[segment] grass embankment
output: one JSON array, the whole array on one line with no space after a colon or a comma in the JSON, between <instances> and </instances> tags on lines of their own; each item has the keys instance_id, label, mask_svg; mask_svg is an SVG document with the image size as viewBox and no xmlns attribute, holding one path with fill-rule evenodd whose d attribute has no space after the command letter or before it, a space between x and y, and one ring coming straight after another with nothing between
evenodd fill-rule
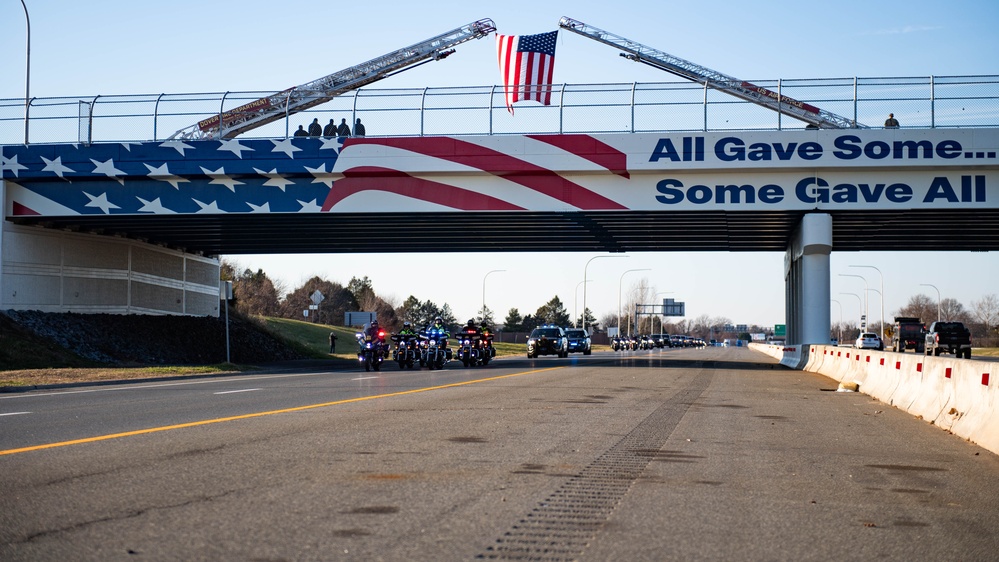
<instances>
[{"instance_id":1,"label":"grass embankment","mask_svg":"<svg viewBox=\"0 0 999 562\"><path fill-rule=\"evenodd\" d=\"M44 385L199 375L247 371L255 367L228 363L210 365L190 365L143 367L113 367L85 360L76 356L54 343L17 330L4 331L0 348L0 388ZM356 361L356 330L348 327L334 326L273 317L260 317L260 326L305 356L313 358L340 361L346 366ZM496 343L497 356L518 355L524 352L524 344ZM329 354L329 335L332 330L337 336L335 354Z\"/></svg>"}]
</instances>

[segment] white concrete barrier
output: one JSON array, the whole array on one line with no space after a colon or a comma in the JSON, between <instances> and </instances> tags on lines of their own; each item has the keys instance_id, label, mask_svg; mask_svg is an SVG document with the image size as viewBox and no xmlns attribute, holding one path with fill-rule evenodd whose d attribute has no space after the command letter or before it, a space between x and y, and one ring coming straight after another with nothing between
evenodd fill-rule
<instances>
[{"instance_id":1,"label":"white concrete barrier","mask_svg":"<svg viewBox=\"0 0 999 562\"><path fill-rule=\"evenodd\" d=\"M999 363L912 354L884 352L820 345L779 347L750 344L752 348L779 359L783 365L821 374L841 383L857 383L859 391L894 406L995 453L999 452Z\"/></svg>"}]
</instances>

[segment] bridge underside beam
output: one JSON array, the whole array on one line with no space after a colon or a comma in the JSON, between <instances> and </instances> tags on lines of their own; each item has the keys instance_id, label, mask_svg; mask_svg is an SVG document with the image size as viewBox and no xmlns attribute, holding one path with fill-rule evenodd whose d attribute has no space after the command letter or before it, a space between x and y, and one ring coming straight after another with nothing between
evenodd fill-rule
<instances>
[{"instance_id":1,"label":"bridge underside beam","mask_svg":"<svg viewBox=\"0 0 999 562\"><path fill-rule=\"evenodd\" d=\"M704 212L605 211L599 212L485 212L407 213L215 214L172 216L124 216L20 217L10 220L23 225L38 225L56 229L120 236L205 255L225 255L277 253L459 252L486 251L522 252L541 251L786 251L805 212ZM936 250L999 251L999 209L997 210L870 211L828 212L833 221L832 244L834 251L931 251Z\"/></svg>"}]
</instances>

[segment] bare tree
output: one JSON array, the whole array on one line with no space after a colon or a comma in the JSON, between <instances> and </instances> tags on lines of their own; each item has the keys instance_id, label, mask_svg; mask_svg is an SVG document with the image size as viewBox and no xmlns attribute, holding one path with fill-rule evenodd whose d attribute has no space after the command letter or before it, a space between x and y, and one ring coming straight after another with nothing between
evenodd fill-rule
<instances>
[{"instance_id":1,"label":"bare tree","mask_svg":"<svg viewBox=\"0 0 999 562\"><path fill-rule=\"evenodd\" d=\"M946 298L941 301L940 306L941 310L942 320L962 322L966 324L970 324L971 316L961 303L955 299L951 298Z\"/></svg>"},{"instance_id":2,"label":"bare tree","mask_svg":"<svg viewBox=\"0 0 999 562\"><path fill-rule=\"evenodd\" d=\"M926 295L921 294L911 296L908 303L903 307L895 312L895 316L914 317L918 318L927 325L937 320L937 302Z\"/></svg>"},{"instance_id":3,"label":"bare tree","mask_svg":"<svg viewBox=\"0 0 999 562\"><path fill-rule=\"evenodd\" d=\"M999 326L999 297L995 294L987 294L977 301L972 301L972 310L974 317L984 326L983 335L990 340L995 337L996 326Z\"/></svg>"}]
</instances>

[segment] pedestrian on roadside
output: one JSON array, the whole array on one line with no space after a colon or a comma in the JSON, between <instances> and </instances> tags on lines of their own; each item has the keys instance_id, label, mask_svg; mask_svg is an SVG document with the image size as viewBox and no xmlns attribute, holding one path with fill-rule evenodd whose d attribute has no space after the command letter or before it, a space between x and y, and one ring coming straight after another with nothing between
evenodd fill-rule
<instances>
[{"instance_id":1,"label":"pedestrian on roadside","mask_svg":"<svg viewBox=\"0 0 999 562\"><path fill-rule=\"evenodd\" d=\"M330 350L329 353L331 354L335 353L335 345L337 338L336 333L331 331L329 337Z\"/></svg>"}]
</instances>

